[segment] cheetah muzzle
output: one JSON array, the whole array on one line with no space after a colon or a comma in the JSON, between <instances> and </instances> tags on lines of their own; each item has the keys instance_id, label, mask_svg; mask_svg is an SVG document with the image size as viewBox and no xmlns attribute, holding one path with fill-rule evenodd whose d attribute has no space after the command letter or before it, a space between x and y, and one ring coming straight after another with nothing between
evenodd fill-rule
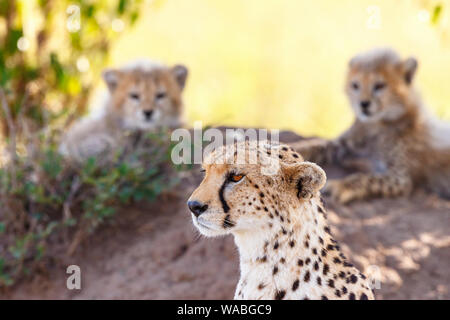
<instances>
[{"instance_id":1,"label":"cheetah muzzle","mask_svg":"<svg viewBox=\"0 0 450 320\"><path fill-rule=\"evenodd\" d=\"M348 262L331 234L326 222L325 212L318 191L324 186L326 179L324 171L315 164L303 161L302 157L291 148L284 145L272 145L264 143L240 142L233 145L221 147L210 153L205 159L203 165L205 176L199 187L193 193L188 202L194 224L201 234L210 237L232 234L240 253L240 279L235 292L234 299L374 299L367 278ZM274 174L264 174L264 164L273 163L274 158L278 162L278 171ZM245 154L244 159L257 158L257 163L240 163L236 157L241 151Z\"/></svg>"}]
</instances>

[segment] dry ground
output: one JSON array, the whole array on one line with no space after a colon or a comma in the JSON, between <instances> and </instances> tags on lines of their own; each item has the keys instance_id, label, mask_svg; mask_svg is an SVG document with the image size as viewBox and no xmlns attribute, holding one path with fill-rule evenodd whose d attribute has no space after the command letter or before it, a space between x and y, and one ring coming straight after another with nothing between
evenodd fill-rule
<instances>
[{"instance_id":1,"label":"dry ground","mask_svg":"<svg viewBox=\"0 0 450 320\"><path fill-rule=\"evenodd\" d=\"M74 257L65 259L63 264L53 266L47 273L21 283L7 293L2 294L1 298L14 299L232 299L239 272L237 251L232 238L208 239L199 237L192 225L185 201L201 179L197 169L187 174L177 192L151 205L129 209L122 213L113 226L105 227L80 248ZM327 203L332 231L348 256L360 268L382 282L375 292L377 299L450 299L450 202L417 190L413 197L393 200L374 200L362 203L355 203L345 207L332 203ZM65 268L69 264L78 264L82 271L82 290L67 291L65 284L66 279ZM327 171L331 177L336 175L335 169L331 168Z\"/></svg>"}]
</instances>

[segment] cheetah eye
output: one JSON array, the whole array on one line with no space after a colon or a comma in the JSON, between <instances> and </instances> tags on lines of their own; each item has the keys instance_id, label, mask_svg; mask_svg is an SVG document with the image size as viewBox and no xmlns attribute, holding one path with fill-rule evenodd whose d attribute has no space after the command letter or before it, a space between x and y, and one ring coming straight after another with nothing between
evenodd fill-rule
<instances>
[{"instance_id":1,"label":"cheetah eye","mask_svg":"<svg viewBox=\"0 0 450 320\"><path fill-rule=\"evenodd\" d=\"M207 171L205 169L201 168L200 171L200 173L204 173Z\"/></svg>"},{"instance_id":2,"label":"cheetah eye","mask_svg":"<svg viewBox=\"0 0 450 320\"><path fill-rule=\"evenodd\" d=\"M140 99L140 95L137 93L131 93L130 92L129 97L134 100L138 100Z\"/></svg>"},{"instance_id":3,"label":"cheetah eye","mask_svg":"<svg viewBox=\"0 0 450 320\"><path fill-rule=\"evenodd\" d=\"M352 81L351 86L354 90L358 90L359 88L359 84L357 82L353 82Z\"/></svg>"},{"instance_id":4,"label":"cheetah eye","mask_svg":"<svg viewBox=\"0 0 450 320\"><path fill-rule=\"evenodd\" d=\"M374 87L374 91L378 91L383 89L384 87L385 89L386 84L382 82L377 82L379 83L376 83Z\"/></svg>"},{"instance_id":5,"label":"cheetah eye","mask_svg":"<svg viewBox=\"0 0 450 320\"><path fill-rule=\"evenodd\" d=\"M236 183L240 181L241 181L244 176L245 175L239 174L231 174L229 178L229 180Z\"/></svg>"},{"instance_id":6,"label":"cheetah eye","mask_svg":"<svg viewBox=\"0 0 450 320\"><path fill-rule=\"evenodd\" d=\"M166 93L164 92L161 92L157 93L155 98L158 100L163 99L166 97Z\"/></svg>"}]
</instances>

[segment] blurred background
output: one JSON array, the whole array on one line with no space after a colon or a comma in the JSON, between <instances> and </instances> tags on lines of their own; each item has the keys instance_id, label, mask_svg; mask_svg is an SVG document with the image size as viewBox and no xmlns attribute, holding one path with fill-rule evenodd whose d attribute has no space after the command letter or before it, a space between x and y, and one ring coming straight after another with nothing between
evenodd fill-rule
<instances>
[{"instance_id":1,"label":"blurred background","mask_svg":"<svg viewBox=\"0 0 450 320\"><path fill-rule=\"evenodd\" d=\"M8 32L6 45L0 53L3 83L21 71L16 88L21 91L25 81L30 80L29 88L47 95L45 104L51 105L52 111L85 113L88 105L93 109L99 105L91 94L104 88L99 71L105 66L119 66L133 59L145 57L171 64L182 63L188 66L190 74L185 95L186 114L189 125L198 120L211 125L251 126L290 129L304 135L335 136L350 124L352 116L343 92L344 78L348 60L358 52L379 46L391 46L403 56L413 55L420 61L417 84L430 108L441 118L450 119L450 92L447 87L450 64L450 3L446 1L422 0L301 1L287 0L261 2L256 0L238 1L175 0L93 1L2 1L0 9L8 16L1 20L0 33ZM39 76L48 69L44 77L51 78L49 93ZM20 59L26 65L21 69L9 71ZM64 90L67 94L63 97L53 89ZM34 110L34 117L42 116L40 111Z\"/></svg>"},{"instance_id":2,"label":"blurred background","mask_svg":"<svg viewBox=\"0 0 450 320\"><path fill-rule=\"evenodd\" d=\"M450 0L318 0L314 1L280 0L0 0L0 298L99 298L198 299L231 298L238 276L237 257L231 238L209 242L196 236L184 203L202 177L196 172L182 173L171 167L169 147L153 144L156 153L147 153L151 160L142 159L138 167L121 160L105 168L92 161L74 171L56 151L60 135L75 120L102 107L99 98L106 89L100 73L106 67L118 67L134 59L148 58L172 65L178 63L188 66L189 76L183 93L187 125L202 121L203 125L257 127L291 130L302 136L317 135L329 138L336 136L351 124L353 117L344 93L344 82L348 61L356 53L376 47L392 47L404 57L415 56L419 62L416 84L430 110L440 118L450 120ZM420 193L412 199L384 200L332 208L330 222L347 255L366 273L374 265L383 284L376 298L397 299L449 299L450 227L450 202ZM65 286L65 267L70 264L80 265L84 275L83 290L72 293Z\"/></svg>"},{"instance_id":3,"label":"blurred background","mask_svg":"<svg viewBox=\"0 0 450 320\"><path fill-rule=\"evenodd\" d=\"M404 57L412 55L418 58L420 66L416 83L429 107L441 118L450 119L450 91L448 87L450 64L450 4L445 1L384 0L340 1L327 0L307 1L284 0L278 1L239 0L217 1L194 0L188 1L175 0L171 1L154 1L144 8L142 17L132 30L126 32L112 47L110 65L118 65L136 57L144 56L171 63L183 62L191 71L185 96L188 121L202 120L207 124L219 124L290 129L304 135L335 136L350 125L352 115L343 91L347 61L356 53L378 46L389 46L397 50Z\"/></svg>"}]
</instances>

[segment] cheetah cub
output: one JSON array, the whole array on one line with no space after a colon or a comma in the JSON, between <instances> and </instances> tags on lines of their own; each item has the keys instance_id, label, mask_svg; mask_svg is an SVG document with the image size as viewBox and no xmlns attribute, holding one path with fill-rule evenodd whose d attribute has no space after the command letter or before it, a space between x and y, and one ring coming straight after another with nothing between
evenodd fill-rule
<instances>
[{"instance_id":1,"label":"cheetah cub","mask_svg":"<svg viewBox=\"0 0 450 320\"><path fill-rule=\"evenodd\" d=\"M374 299L367 278L348 262L330 233L326 220L326 214L320 199L319 190L326 182L325 172L315 164L303 161L302 157L292 149L284 145L274 145L266 143L240 142L233 145L218 148L206 157L203 164L205 176L201 184L193 193L188 201L188 206L191 212L193 223L202 235L210 237L232 234L240 254L240 279L235 292L234 299Z\"/></svg>"},{"instance_id":2,"label":"cheetah cub","mask_svg":"<svg viewBox=\"0 0 450 320\"><path fill-rule=\"evenodd\" d=\"M97 117L87 117L74 124L65 135L60 146L60 152L65 156L77 162L82 162L91 157L101 158L110 154L111 150L121 144L125 132L139 130L149 131L161 128L175 128L181 126L182 111L183 107L181 95L188 75L187 68L181 65L170 67L147 60L138 60L120 69L108 69L103 72L103 78L108 88L108 96L101 115Z\"/></svg>"},{"instance_id":3,"label":"cheetah cub","mask_svg":"<svg viewBox=\"0 0 450 320\"><path fill-rule=\"evenodd\" d=\"M336 200L342 203L374 197L393 197L407 195L416 187L422 186L444 197L450 197L450 126L434 118L427 114L418 95L413 86L413 80L418 65L416 59L410 58L403 60L391 49L377 49L356 56L350 61L346 87L346 92L357 118L352 126L336 140L326 141L317 139L298 143L292 146L308 160L320 164L335 163L351 169L359 169L359 173L352 174L340 180L329 181L324 190Z\"/></svg>"}]
</instances>

